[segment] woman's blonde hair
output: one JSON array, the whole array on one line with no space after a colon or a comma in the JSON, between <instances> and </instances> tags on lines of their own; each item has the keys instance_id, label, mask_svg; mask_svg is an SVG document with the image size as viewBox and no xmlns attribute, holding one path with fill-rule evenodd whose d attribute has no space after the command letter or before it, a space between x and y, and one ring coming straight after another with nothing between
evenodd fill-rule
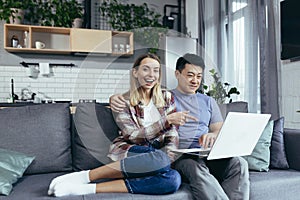
<instances>
[{"instance_id":1,"label":"woman's blonde hair","mask_svg":"<svg viewBox=\"0 0 300 200\"><path fill-rule=\"evenodd\" d=\"M130 102L131 106L135 106L139 104L140 102L144 103L143 100L144 96L143 95L143 91L139 84L138 79L133 76L133 70L131 70L130 79ZM161 67L160 65L159 72L159 77L158 82L151 90L151 96L154 104L158 107L162 107L166 104L165 103L162 92L161 85L161 80L162 72ZM148 58L154 59L154 60L158 61L161 66L161 64L160 60L156 55L152 54L148 53L149 54L144 54L138 57L134 64L133 65L133 69L139 70L138 69L143 59Z\"/></svg>"}]
</instances>

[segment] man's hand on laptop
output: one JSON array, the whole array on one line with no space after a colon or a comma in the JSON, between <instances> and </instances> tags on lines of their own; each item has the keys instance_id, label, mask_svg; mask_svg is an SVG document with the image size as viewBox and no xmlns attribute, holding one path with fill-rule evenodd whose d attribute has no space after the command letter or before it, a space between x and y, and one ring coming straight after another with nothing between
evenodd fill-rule
<instances>
[{"instance_id":1,"label":"man's hand on laptop","mask_svg":"<svg viewBox=\"0 0 300 200\"><path fill-rule=\"evenodd\" d=\"M209 148L211 148L213 145L216 139L218 134L213 132L211 132L209 133L203 134L199 139L199 143L204 149Z\"/></svg>"},{"instance_id":2,"label":"man's hand on laptop","mask_svg":"<svg viewBox=\"0 0 300 200\"><path fill-rule=\"evenodd\" d=\"M123 110L126 106L126 102L124 97L122 96L124 95L118 94L114 94L116 95L112 95L109 99L109 103L112 110L112 111L117 112L122 112Z\"/></svg>"}]
</instances>

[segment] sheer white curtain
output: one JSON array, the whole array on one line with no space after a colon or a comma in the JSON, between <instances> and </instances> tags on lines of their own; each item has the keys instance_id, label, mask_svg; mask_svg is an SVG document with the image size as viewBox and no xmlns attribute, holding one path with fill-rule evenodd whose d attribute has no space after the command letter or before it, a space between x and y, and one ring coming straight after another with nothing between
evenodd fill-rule
<instances>
[{"instance_id":1,"label":"sheer white curtain","mask_svg":"<svg viewBox=\"0 0 300 200\"><path fill-rule=\"evenodd\" d=\"M249 110L251 112L259 112L260 108L259 93L260 90L259 85L259 48L257 15L254 3L256 1L250 0L228 0L227 11L228 30L227 33L228 43L227 48L229 52L228 55L228 65L222 69L224 74L224 79L239 89L241 93L237 98L239 100L243 100L248 102Z\"/></svg>"},{"instance_id":2,"label":"sheer white curtain","mask_svg":"<svg viewBox=\"0 0 300 200\"><path fill-rule=\"evenodd\" d=\"M221 75L223 82L227 82L236 87L242 93L232 99L237 100L247 101L249 104L249 112L259 112L259 56L258 35L256 11L255 6L252 0L229 0L225 1L215 0L205 0L205 12L204 16L205 22L205 49L208 56L213 62Z\"/></svg>"},{"instance_id":3,"label":"sheer white curtain","mask_svg":"<svg viewBox=\"0 0 300 200\"><path fill-rule=\"evenodd\" d=\"M203 0L199 2L204 8L204 26L205 38L204 42L206 55L206 61L208 68L216 68L221 76L224 82L229 82L232 86L236 86L241 93L235 100L247 101L249 105L249 111L254 112L271 113L273 119L277 119L280 114L280 73L281 68L280 57L280 0ZM209 83L209 75L206 75L206 83Z\"/></svg>"},{"instance_id":4,"label":"sheer white curtain","mask_svg":"<svg viewBox=\"0 0 300 200\"><path fill-rule=\"evenodd\" d=\"M216 48L222 46L221 42L222 42L220 33L222 32L220 24L221 22L220 14L218 13L221 13L220 6L220 2L215 0L204 0L199 2L202 3L202 7L204 8L204 13L203 17L204 21L204 31L203 31L205 36L204 39L204 54L206 66L205 84L207 85L211 85L209 84L213 83L213 78L209 75L208 71L211 69L215 69L220 72L219 68L220 70L222 66L222 58L220 58L222 48Z\"/></svg>"}]
</instances>

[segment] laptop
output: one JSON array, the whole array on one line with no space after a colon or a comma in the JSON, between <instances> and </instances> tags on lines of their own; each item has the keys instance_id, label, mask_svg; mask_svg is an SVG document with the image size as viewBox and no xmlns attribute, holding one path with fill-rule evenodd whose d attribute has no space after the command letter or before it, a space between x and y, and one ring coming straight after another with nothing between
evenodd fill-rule
<instances>
[{"instance_id":1,"label":"laptop","mask_svg":"<svg viewBox=\"0 0 300 200\"><path fill-rule=\"evenodd\" d=\"M217 137L213 146L209 149L194 148L192 149L177 149L172 151L179 153L197 155L201 157L205 157L209 160L233 157L250 155L251 154L259 139L271 116L270 114L245 113L235 112L229 112Z\"/></svg>"}]
</instances>

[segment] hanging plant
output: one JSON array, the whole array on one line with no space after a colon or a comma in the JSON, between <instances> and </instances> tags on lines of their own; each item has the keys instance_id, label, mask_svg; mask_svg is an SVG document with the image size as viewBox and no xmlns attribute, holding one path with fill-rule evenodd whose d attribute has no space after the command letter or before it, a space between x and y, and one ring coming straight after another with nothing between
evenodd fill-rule
<instances>
[{"instance_id":1,"label":"hanging plant","mask_svg":"<svg viewBox=\"0 0 300 200\"><path fill-rule=\"evenodd\" d=\"M135 42L150 48L150 52L155 53L159 46L159 40L161 35L166 33L167 29L159 22L161 15L154 11L150 9L146 3L144 3L141 5L129 4L125 4L121 3L116 0L109 1L104 1L100 6L100 12L103 17L107 19L107 21L111 26L114 30L121 31L130 31L134 32Z\"/></svg>"}]
</instances>

